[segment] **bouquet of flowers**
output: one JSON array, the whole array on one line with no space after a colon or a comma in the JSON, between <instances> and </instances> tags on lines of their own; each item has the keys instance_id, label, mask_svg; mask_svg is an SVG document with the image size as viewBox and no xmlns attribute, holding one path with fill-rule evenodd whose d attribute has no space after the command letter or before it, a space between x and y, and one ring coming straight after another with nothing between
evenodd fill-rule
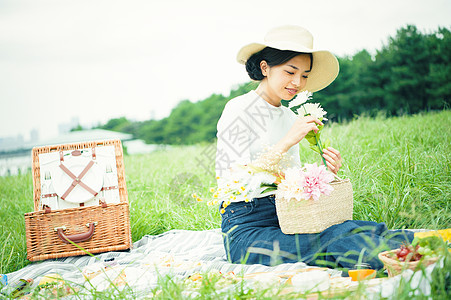
<instances>
[{"instance_id":1,"label":"bouquet of flowers","mask_svg":"<svg viewBox=\"0 0 451 300\"><path fill-rule=\"evenodd\" d=\"M232 202L244 201L248 202L262 194L274 191L277 198L296 199L297 201L308 200L318 201L321 195L330 195L333 189L330 183L334 180L334 175L326 169L324 165L318 166L315 162L314 164L305 164L303 168L291 168L272 173L254 165L249 164L244 166L240 165L231 170L229 174L226 178L218 178L221 183L222 188L218 188L213 195L213 200L208 204L212 205L216 204L222 200L222 206L221 213Z\"/></svg>"},{"instance_id":2,"label":"bouquet of flowers","mask_svg":"<svg viewBox=\"0 0 451 300\"><path fill-rule=\"evenodd\" d=\"M315 164L306 164L301 168L292 168L270 172L254 165L236 166L226 177L217 179L222 182L219 189L213 191L213 200L207 204L212 205L222 202L220 213L225 213L225 209L233 202L243 201L248 202L255 198L275 193L276 199L276 211L282 232L289 234L320 232L333 225L352 219L353 205L352 187L349 179L335 181L333 173L327 170L325 166Z\"/></svg>"}]
</instances>

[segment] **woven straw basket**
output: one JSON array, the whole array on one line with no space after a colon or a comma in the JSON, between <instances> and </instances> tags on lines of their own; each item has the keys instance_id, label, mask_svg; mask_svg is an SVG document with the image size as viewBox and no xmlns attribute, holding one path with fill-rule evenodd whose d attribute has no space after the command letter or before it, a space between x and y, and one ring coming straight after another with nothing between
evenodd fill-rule
<instances>
[{"instance_id":1,"label":"woven straw basket","mask_svg":"<svg viewBox=\"0 0 451 300\"><path fill-rule=\"evenodd\" d=\"M283 233L288 234L316 233L320 232L333 225L342 223L347 220L352 220L353 210L353 192L351 183L349 179L343 180L336 180L331 183L333 190L329 196L321 195L318 201L311 200L302 200L279 198L276 199L276 210L280 226Z\"/></svg>"},{"instance_id":2,"label":"woven straw basket","mask_svg":"<svg viewBox=\"0 0 451 300\"><path fill-rule=\"evenodd\" d=\"M27 258L31 261L59 258L94 253L123 250L131 248L131 237L129 211L128 197L125 182L125 174L122 149L120 140L108 140L106 141L90 142L40 147L33 148L32 153L33 163L32 167L34 190L34 212L26 213L25 220L27 247ZM119 194L119 203L112 203L90 206L51 210L40 207L41 193L41 177L39 155L44 153L59 152L71 150L102 147L103 146L114 146L117 172L117 187ZM72 244L68 239L76 244Z\"/></svg>"},{"instance_id":3,"label":"woven straw basket","mask_svg":"<svg viewBox=\"0 0 451 300\"><path fill-rule=\"evenodd\" d=\"M379 253L378 257L383 263L388 272L388 275L391 277L395 276L401 273L405 270L408 269L415 271L421 268L421 267L425 267L434 263L440 258L438 257L433 257L429 259L410 262L400 262L394 258L396 254L397 249L393 250Z\"/></svg>"}]
</instances>

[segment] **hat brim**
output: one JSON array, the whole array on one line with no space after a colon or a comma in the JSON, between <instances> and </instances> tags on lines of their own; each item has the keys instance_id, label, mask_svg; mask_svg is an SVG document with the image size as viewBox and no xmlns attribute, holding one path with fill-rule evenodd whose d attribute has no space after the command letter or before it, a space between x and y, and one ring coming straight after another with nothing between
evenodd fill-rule
<instances>
[{"instance_id":1,"label":"hat brim","mask_svg":"<svg viewBox=\"0 0 451 300\"><path fill-rule=\"evenodd\" d=\"M288 44L268 45L257 43L251 43L241 48L237 55L237 61L241 64L246 64L247 60L254 54L262 50L266 47L272 47L281 50L289 50L304 53L312 53L313 59L313 65L306 84L302 91L316 92L330 85L336 78L339 72L339 64L337 59L331 52L324 50L314 50L306 48L301 48L298 46Z\"/></svg>"}]
</instances>

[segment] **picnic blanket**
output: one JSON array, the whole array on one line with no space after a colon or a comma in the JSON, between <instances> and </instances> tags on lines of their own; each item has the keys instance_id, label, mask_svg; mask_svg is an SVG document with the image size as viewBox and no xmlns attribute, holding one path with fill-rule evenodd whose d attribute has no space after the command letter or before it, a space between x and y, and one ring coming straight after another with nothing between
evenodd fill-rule
<instances>
[{"instance_id":1,"label":"picnic blanket","mask_svg":"<svg viewBox=\"0 0 451 300\"><path fill-rule=\"evenodd\" d=\"M111 283L118 283L115 279L120 273L123 280L126 276L126 285L139 295L148 295L152 289L158 286L158 278L167 275L183 278L196 273L202 273L214 270L225 274L232 272L237 275L261 272L275 272L313 268L302 262L281 264L272 267L256 264L252 265L232 264L227 261L223 243L223 238L220 229L201 231L173 230L154 236L147 235L133 244L133 248L128 251L102 253L94 256L80 256L49 260L33 263L17 271L7 274L9 283L13 283L21 279L34 279L33 286L37 286L40 280L48 274L59 274L65 281L88 290L93 289L100 291L109 288ZM331 277L341 277L341 270L327 269ZM3 292L8 291L9 286L3 288ZM393 281L392 287L398 282Z\"/></svg>"},{"instance_id":2,"label":"picnic blanket","mask_svg":"<svg viewBox=\"0 0 451 300\"><path fill-rule=\"evenodd\" d=\"M156 236L147 235L133 244L132 250L128 251L103 253L93 256L81 256L56 259L33 263L17 271L7 274L9 283L13 283L21 279L33 279L35 286L39 283L40 279L47 274L60 274L66 282L71 282L77 285L83 285L86 280L84 275L89 275L98 271L105 265L118 267L123 266L128 273L140 274L137 276L127 276L134 278L127 284L138 291L145 292L157 286L157 277L169 274L173 276L184 277L197 272L207 272L211 270L216 270L224 274L231 272L235 274L246 274L250 273L298 269L307 268L306 264L302 262L286 264L282 264L272 267L257 264L253 265L233 264L227 261L220 229L202 231L172 230ZM108 287L108 280L93 280L89 284L95 289L102 290ZM341 271L329 269L330 276L340 276Z\"/></svg>"}]
</instances>

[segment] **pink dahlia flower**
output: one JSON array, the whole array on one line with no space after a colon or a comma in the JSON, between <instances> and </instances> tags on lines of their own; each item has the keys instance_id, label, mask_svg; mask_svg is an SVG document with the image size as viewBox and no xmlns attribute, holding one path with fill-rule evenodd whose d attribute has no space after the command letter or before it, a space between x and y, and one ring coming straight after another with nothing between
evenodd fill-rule
<instances>
[{"instance_id":1,"label":"pink dahlia flower","mask_svg":"<svg viewBox=\"0 0 451 300\"><path fill-rule=\"evenodd\" d=\"M334 177L332 173L328 171L324 165L317 166L315 162L314 164L305 164L305 171L303 171L303 175L301 186L304 186L303 198L308 199L318 200L320 198L321 194L330 195L333 189L329 183L333 181Z\"/></svg>"}]
</instances>

